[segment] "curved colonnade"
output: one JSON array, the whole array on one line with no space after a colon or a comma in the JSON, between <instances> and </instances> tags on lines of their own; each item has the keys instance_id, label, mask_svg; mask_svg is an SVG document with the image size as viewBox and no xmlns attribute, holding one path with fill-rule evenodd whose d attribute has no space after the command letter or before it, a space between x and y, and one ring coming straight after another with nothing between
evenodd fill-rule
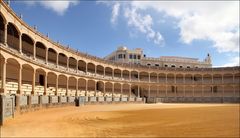
<instances>
[{"instance_id":1,"label":"curved colonnade","mask_svg":"<svg viewBox=\"0 0 240 138\"><path fill-rule=\"evenodd\" d=\"M0 36L1 80L1 92L5 94L36 95L64 95L71 96L122 97L239 97L239 86L240 78L239 67L217 68L197 68L191 69L152 67L148 67L136 65L131 65L114 63L70 49L69 47L64 47L50 40L47 36L43 36L34 29L25 24L5 3L1 1L0 16Z\"/></svg>"}]
</instances>

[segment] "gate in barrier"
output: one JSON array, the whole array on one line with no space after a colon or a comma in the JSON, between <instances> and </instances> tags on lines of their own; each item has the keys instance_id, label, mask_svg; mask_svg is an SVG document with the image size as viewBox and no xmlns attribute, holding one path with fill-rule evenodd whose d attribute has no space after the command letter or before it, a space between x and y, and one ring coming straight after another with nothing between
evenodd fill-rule
<instances>
[{"instance_id":1,"label":"gate in barrier","mask_svg":"<svg viewBox=\"0 0 240 138\"><path fill-rule=\"evenodd\" d=\"M0 95L0 125L3 125L4 119L11 117L14 117L15 103L15 96L5 95Z\"/></svg>"}]
</instances>

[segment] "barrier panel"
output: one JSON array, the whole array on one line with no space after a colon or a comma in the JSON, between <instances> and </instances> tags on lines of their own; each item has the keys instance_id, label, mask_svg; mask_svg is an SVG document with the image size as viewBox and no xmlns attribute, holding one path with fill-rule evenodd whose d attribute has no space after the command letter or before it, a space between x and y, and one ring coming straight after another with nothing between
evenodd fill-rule
<instances>
[{"instance_id":1,"label":"barrier panel","mask_svg":"<svg viewBox=\"0 0 240 138\"><path fill-rule=\"evenodd\" d=\"M132 102L136 101L135 100L135 98L133 97L129 97L129 101Z\"/></svg>"},{"instance_id":2,"label":"barrier panel","mask_svg":"<svg viewBox=\"0 0 240 138\"><path fill-rule=\"evenodd\" d=\"M112 97L105 97L105 101L108 102L112 102Z\"/></svg>"},{"instance_id":3,"label":"barrier panel","mask_svg":"<svg viewBox=\"0 0 240 138\"><path fill-rule=\"evenodd\" d=\"M97 101L100 102L104 102L104 97L97 97Z\"/></svg>"},{"instance_id":4,"label":"barrier panel","mask_svg":"<svg viewBox=\"0 0 240 138\"><path fill-rule=\"evenodd\" d=\"M68 96L67 99L68 103L74 103L75 99L76 98L72 96Z\"/></svg>"},{"instance_id":5,"label":"barrier panel","mask_svg":"<svg viewBox=\"0 0 240 138\"><path fill-rule=\"evenodd\" d=\"M52 96L50 97L51 99L51 103L56 104L54 103L58 103L58 96Z\"/></svg>"},{"instance_id":6,"label":"barrier panel","mask_svg":"<svg viewBox=\"0 0 240 138\"><path fill-rule=\"evenodd\" d=\"M156 98L152 97L147 98L147 101L145 102L150 103L156 103Z\"/></svg>"},{"instance_id":7,"label":"barrier panel","mask_svg":"<svg viewBox=\"0 0 240 138\"><path fill-rule=\"evenodd\" d=\"M88 102L89 100L88 101L89 97L87 96L85 96L85 102Z\"/></svg>"},{"instance_id":8,"label":"barrier panel","mask_svg":"<svg viewBox=\"0 0 240 138\"><path fill-rule=\"evenodd\" d=\"M27 106L28 104L28 97L26 96L19 96L19 105L22 106Z\"/></svg>"},{"instance_id":9,"label":"barrier panel","mask_svg":"<svg viewBox=\"0 0 240 138\"><path fill-rule=\"evenodd\" d=\"M136 97L136 101L139 102L143 100L142 98Z\"/></svg>"},{"instance_id":10,"label":"barrier panel","mask_svg":"<svg viewBox=\"0 0 240 138\"><path fill-rule=\"evenodd\" d=\"M42 104L49 104L49 96L41 96L42 100Z\"/></svg>"},{"instance_id":11,"label":"barrier panel","mask_svg":"<svg viewBox=\"0 0 240 138\"><path fill-rule=\"evenodd\" d=\"M89 102L96 102L97 101L96 97L89 97Z\"/></svg>"},{"instance_id":12,"label":"barrier panel","mask_svg":"<svg viewBox=\"0 0 240 138\"><path fill-rule=\"evenodd\" d=\"M114 97L113 100L115 102L119 102L120 100L120 98L118 97Z\"/></svg>"},{"instance_id":13,"label":"barrier panel","mask_svg":"<svg viewBox=\"0 0 240 138\"><path fill-rule=\"evenodd\" d=\"M67 97L61 96L60 99L61 103L66 103L67 101Z\"/></svg>"},{"instance_id":14,"label":"barrier panel","mask_svg":"<svg viewBox=\"0 0 240 138\"><path fill-rule=\"evenodd\" d=\"M127 102L128 101L128 97L121 97L121 101L123 102Z\"/></svg>"},{"instance_id":15,"label":"barrier panel","mask_svg":"<svg viewBox=\"0 0 240 138\"><path fill-rule=\"evenodd\" d=\"M87 97L81 96L79 97L77 97L76 100L76 106L81 106L85 104L85 98Z\"/></svg>"},{"instance_id":16,"label":"barrier panel","mask_svg":"<svg viewBox=\"0 0 240 138\"><path fill-rule=\"evenodd\" d=\"M3 125L4 118L5 119L9 117L14 117L15 100L15 97L14 96L6 95L7 96L3 95L0 95L0 125Z\"/></svg>"},{"instance_id":17,"label":"barrier panel","mask_svg":"<svg viewBox=\"0 0 240 138\"><path fill-rule=\"evenodd\" d=\"M31 95L31 105L34 105L39 104L39 98L40 97L36 96Z\"/></svg>"}]
</instances>

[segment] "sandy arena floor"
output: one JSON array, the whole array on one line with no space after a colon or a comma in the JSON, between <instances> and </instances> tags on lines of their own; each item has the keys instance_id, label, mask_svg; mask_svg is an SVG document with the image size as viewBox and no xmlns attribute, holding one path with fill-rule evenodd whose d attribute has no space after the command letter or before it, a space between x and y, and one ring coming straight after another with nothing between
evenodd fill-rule
<instances>
[{"instance_id":1,"label":"sandy arena floor","mask_svg":"<svg viewBox=\"0 0 240 138\"><path fill-rule=\"evenodd\" d=\"M12 119L7 120L1 130L1 137L34 137L44 137L89 137L121 137L125 136L136 137L159 137L164 136L175 137L179 136L202 137L239 137L239 104L120 104L115 105L90 105L82 107L69 107L45 109L20 115Z\"/></svg>"}]
</instances>

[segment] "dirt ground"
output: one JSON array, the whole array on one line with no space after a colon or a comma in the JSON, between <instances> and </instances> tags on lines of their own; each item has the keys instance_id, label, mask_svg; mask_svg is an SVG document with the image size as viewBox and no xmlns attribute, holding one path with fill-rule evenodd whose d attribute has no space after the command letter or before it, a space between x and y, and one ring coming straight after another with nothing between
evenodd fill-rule
<instances>
[{"instance_id":1,"label":"dirt ground","mask_svg":"<svg viewBox=\"0 0 240 138\"><path fill-rule=\"evenodd\" d=\"M68 107L44 109L38 111L26 113L15 117L14 119L7 119L1 130L1 137L179 137L177 136L186 137L239 137L239 104L117 104L115 105L89 105L81 107Z\"/></svg>"}]
</instances>

